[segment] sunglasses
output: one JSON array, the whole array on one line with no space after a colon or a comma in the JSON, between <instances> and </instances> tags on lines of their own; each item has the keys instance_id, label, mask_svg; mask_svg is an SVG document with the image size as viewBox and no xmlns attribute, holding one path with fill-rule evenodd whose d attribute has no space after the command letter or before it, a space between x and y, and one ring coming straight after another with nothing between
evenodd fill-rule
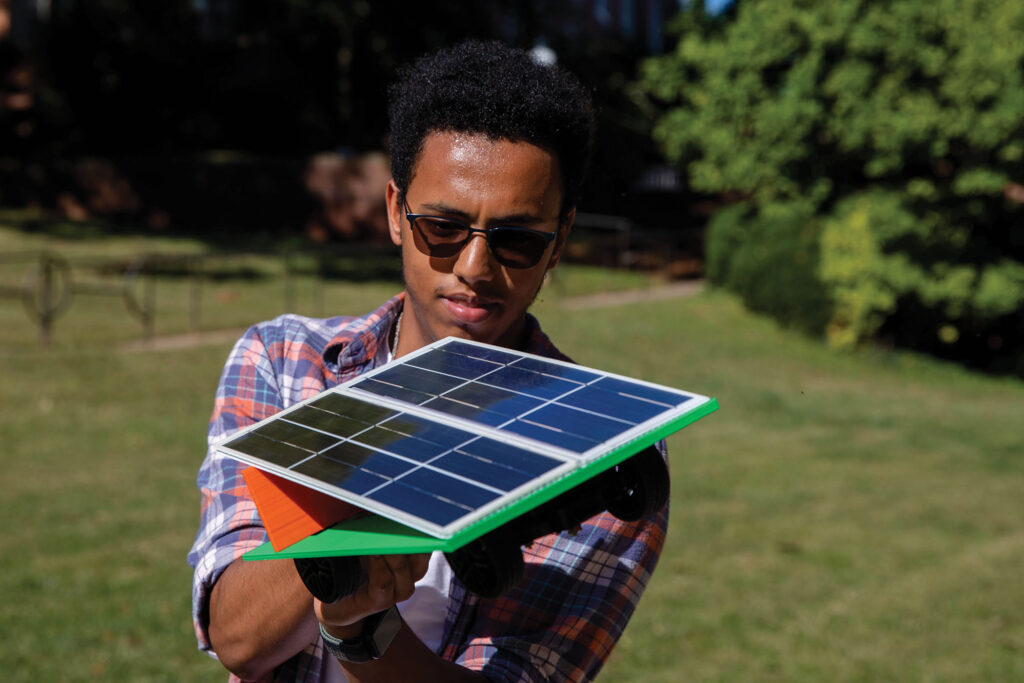
<instances>
[{"instance_id":1,"label":"sunglasses","mask_svg":"<svg viewBox=\"0 0 1024 683\"><path fill-rule=\"evenodd\" d=\"M414 244L420 252L433 258L450 258L456 256L468 242L474 233L483 233L489 248L499 263L506 267L520 269L535 266L541 259L557 233L512 226L496 226L485 229L476 228L459 220L436 216L412 213L407 202L403 197L406 216L412 229Z\"/></svg>"}]
</instances>

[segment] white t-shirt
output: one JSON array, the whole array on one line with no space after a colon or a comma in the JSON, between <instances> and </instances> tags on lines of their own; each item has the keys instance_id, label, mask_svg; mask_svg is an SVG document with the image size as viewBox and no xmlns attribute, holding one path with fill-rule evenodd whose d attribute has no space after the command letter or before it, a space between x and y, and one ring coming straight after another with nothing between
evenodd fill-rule
<instances>
[{"instance_id":1,"label":"white t-shirt","mask_svg":"<svg viewBox=\"0 0 1024 683\"><path fill-rule=\"evenodd\" d=\"M433 652L439 653L440 649L447 609L452 570L447 562L443 552L436 551L431 554L426 574L415 585L415 592L411 598L398 604L398 608L404 620L416 636ZM324 683L346 683L346 678L336 659L327 655L324 666Z\"/></svg>"}]
</instances>

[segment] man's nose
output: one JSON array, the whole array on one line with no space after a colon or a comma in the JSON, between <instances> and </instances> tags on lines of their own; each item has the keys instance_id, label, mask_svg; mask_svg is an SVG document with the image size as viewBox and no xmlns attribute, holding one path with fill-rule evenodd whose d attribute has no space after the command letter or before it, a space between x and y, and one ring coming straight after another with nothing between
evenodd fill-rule
<instances>
[{"instance_id":1,"label":"man's nose","mask_svg":"<svg viewBox=\"0 0 1024 683\"><path fill-rule=\"evenodd\" d=\"M495 273L496 264L484 233L473 233L460 252L453 269L456 275L466 282L491 279Z\"/></svg>"}]
</instances>

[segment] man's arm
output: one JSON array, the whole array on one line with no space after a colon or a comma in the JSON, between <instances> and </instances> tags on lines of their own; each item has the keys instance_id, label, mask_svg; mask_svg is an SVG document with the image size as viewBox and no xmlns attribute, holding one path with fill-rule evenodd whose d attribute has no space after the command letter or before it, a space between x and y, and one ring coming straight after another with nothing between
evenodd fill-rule
<instances>
[{"instance_id":1,"label":"man's arm","mask_svg":"<svg viewBox=\"0 0 1024 683\"><path fill-rule=\"evenodd\" d=\"M315 643L318 635L310 596L290 561L243 562L244 553L266 542L266 533L241 474L241 464L210 449L196 480L202 494L201 523L188 561L195 569L193 584L193 617L200 648L216 655L227 669L244 678L256 678ZM278 383L278 375L259 328L252 328L239 340L228 359L221 377L209 430L210 444L280 410L296 397L285 397Z\"/></svg>"},{"instance_id":2,"label":"man's arm","mask_svg":"<svg viewBox=\"0 0 1024 683\"><path fill-rule=\"evenodd\" d=\"M291 560L271 560L252 562L236 559L223 573L214 585L210 598L208 631L211 644L220 661L230 671L245 680L258 679L298 653L318 637L317 623L312 610L313 599L303 584Z\"/></svg>"}]
</instances>

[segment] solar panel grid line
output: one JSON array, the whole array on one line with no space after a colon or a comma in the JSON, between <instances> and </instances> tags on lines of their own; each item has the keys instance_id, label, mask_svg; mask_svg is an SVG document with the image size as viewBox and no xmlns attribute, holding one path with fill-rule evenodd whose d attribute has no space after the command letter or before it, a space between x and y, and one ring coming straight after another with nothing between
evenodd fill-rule
<instances>
[{"instance_id":1,"label":"solar panel grid line","mask_svg":"<svg viewBox=\"0 0 1024 683\"><path fill-rule=\"evenodd\" d=\"M549 399L539 399L543 402L536 407L525 412L519 414L520 419L527 416L533 412L553 403L560 403L560 401L589 385L590 383L577 386L570 389L560 396ZM494 388L512 392L522 396L530 396L530 395L511 389L486 382L482 376L475 381ZM613 416L599 413L593 411L586 411L595 415L599 415L613 419L618 419ZM574 406L566 406L575 409L579 409ZM531 369L526 371L533 372ZM505 366L509 368L514 366ZM535 373L538 374L546 374L544 373ZM553 375L545 375L553 377ZM596 378L594 381L601 378ZM624 422L624 420L619 420ZM469 384L470 382L465 383Z\"/></svg>"},{"instance_id":2,"label":"solar panel grid line","mask_svg":"<svg viewBox=\"0 0 1024 683\"><path fill-rule=\"evenodd\" d=\"M346 442L355 444L400 460L411 465L410 469L392 478L364 467L368 471L393 481L400 480L414 469L422 467L459 479L467 483L486 488L496 493L503 494L507 492L493 487L481 482L472 480L454 472L433 466L431 462L457 450L454 448L448 449L435 456L431 460L420 462L384 448L365 443L358 439L359 434L370 431L371 426L361 432L348 437L343 437L312 427L307 428L339 439L338 443L316 452L310 452L310 456L304 460L296 463L287 469L294 469L302 465L312 458L327 454L335 445ZM369 490L364 495L368 495L387 484L382 484ZM282 417L281 421L300 426L305 426ZM386 426L386 422L376 425L381 427ZM470 441L481 438L475 435Z\"/></svg>"},{"instance_id":3,"label":"solar panel grid line","mask_svg":"<svg viewBox=\"0 0 1024 683\"><path fill-rule=\"evenodd\" d=\"M496 427L486 425L432 409L427 405L404 404L390 397L384 397L365 390L356 385L349 390L362 396L375 398L383 404L413 413L425 411L428 418L437 419L438 413L446 420L451 420L460 427L468 429L487 430L492 438L518 438L527 439L532 448L560 457L568 457L574 460L588 460L596 453L613 443L628 443L633 432L643 433L643 422L620 434L620 439L612 440L593 441L594 446L582 452L559 447L553 444L521 434L511 433L506 428L515 424L516 419L507 420ZM557 403L557 400L547 400L544 404L521 415L520 420L544 406ZM538 427L557 433L562 431L542 423Z\"/></svg>"},{"instance_id":4,"label":"solar panel grid line","mask_svg":"<svg viewBox=\"0 0 1024 683\"><path fill-rule=\"evenodd\" d=\"M500 441L508 441L512 435L485 424L418 405L403 403L397 399L372 393L355 386L346 388L350 395L357 396L362 399L377 401L380 405L393 408L399 408L411 414L435 421L442 419L447 423L459 429L473 432ZM513 442L518 438L527 439L527 449L564 461L568 459L576 460L580 456L576 453L551 444L525 437L513 437Z\"/></svg>"},{"instance_id":5,"label":"solar panel grid line","mask_svg":"<svg viewBox=\"0 0 1024 683\"><path fill-rule=\"evenodd\" d=\"M576 451L559 447L539 439L534 439L524 434L512 432L518 438L528 439L532 444L547 448L554 448L562 455L578 460L587 461L611 444L622 444L631 441L631 435L636 431L643 432L635 428L645 424L641 422L628 431L621 434L619 439L613 441L601 440L587 440L593 442L594 446L583 451ZM446 413L442 413L446 419L453 419L468 428L494 429L507 437L510 436L508 428L516 422L517 418L510 419L496 426L482 425L478 422L468 421L463 421L463 418ZM522 421L532 413L550 404L557 404L559 400L587 386L595 386L597 382L611 375L599 375L589 384L579 386L554 399L543 400L542 404L519 415L518 420ZM413 408L418 408L433 411L429 403L420 405L399 403L394 406L411 412ZM351 391L379 398L389 399L391 397L382 397L358 386L361 382L356 380L355 385L351 387ZM525 420L529 424L534 424L538 427L554 433L568 433L549 425ZM648 402L663 406L666 411L670 411L671 405L649 400ZM616 420L619 418L602 413L593 412L592 414ZM520 394L513 389L487 384L495 388ZM684 395L683 403L689 400L693 395ZM384 366L379 369L382 373L390 367ZM566 406L574 410L578 410L577 406ZM464 386L471 382L467 382L458 386ZM625 424L632 424L625 421L621 421Z\"/></svg>"},{"instance_id":6,"label":"solar panel grid line","mask_svg":"<svg viewBox=\"0 0 1024 683\"><path fill-rule=\"evenodd\" d=\"M525 356L515 358L512 362L502 365L496 364L485 372L469 378L452 375L422 362L429 354L424 353L409 361L408 364L430 373L466 380L436 395L445 398L450 394L463 387L476 383L525 396L531 395L505 386L488 382L487 377L498 372L503 368L515 368L519 365L523 365L522 371L538 374L575 385L560 395L545 399L535 407L494 426L500 430L505 430L517 420L521 420L556 433L574 435L599 444L600 440L587 439L584 435L560 429L553 425L528 420L529 415L551 404L558 404L573 410L581 410L597 416L628 424L637 424L606 413L600 413L561 403L566 397L586 386L590 386L603 379L603 375L582 370L576 366L568 365L564 366L577 378L586 377L591 379L582 383L575 379L568 379L563 375L542 371L548 367L543 360L532 359ZM434 399L419 403L429 409ZM439 351L447 353L446 349L440 347ZM486 406L476 406L482 410L486 410ZM380 374L387 375L387 370L383 370ZM380 378L379 381L387 382L386 378ZM662 404L666 409L671 406ZM415 364L420 359L420 365Z\"/></svg>"},{"instance_id":7,"label":"solar panel grid line","mask_svg":"<svg viewBox=\"0 0 1024 683\"><path fill-rule=\"evenodd\" d=\"M505 366L510 367L520 365L532 372L570 381L579 381L570 378L588 376L594 378L582 384L592 386L601 381L621 382L630 385L645 387L662 395L682 396L684 401L697 395L672 389L640 379L631 378L604 371L599 372L584 368L569 362L523 353ZM431 350L435 349L451 353L458 353L458 347L485 347L479 343L466 340L449 341L445 340L415 352L419 355L425 355ZM673 407L680 404L674 401L664 402L650 397L622 392L613 392L630 398L668 407ZM554 367L568 372L569 376L550 373L540 369Z\"/></svg>"},{"instance_id":8,"label":"solar panel grid line","mask_svg":"<svg viewBox=\"0 0 1024 683\"><path fill-rule=\"evenodd\" d=\"M388 449L360 441L359 436L371 430L374 426L369 426L365 429L346 437L334 433L319 429L314 426L292 421L283 416L280 421L308 429L340 440L334 444L317 452L310 452L310 457L287 468L293 470L306 462L311 458L326 454L339 443L350 442L395 458L411 465L410 469L388 480L395 481L400 480L415 469L421 467L455 478L469 484L481 487L498 494L505 495L508 491L491 486L485 482L471 479L451 470L434 466L433 462L455 452L471 443L480 439L479 435L472 435L470 439L455 447L443 451L424 462L420 462ZM386 485L382 484L361 494L368 496ZM387 420L375 426L386 428ZM372 470L367 470L384 477L388 477Z\"/></svg>"},{"instance_id":9,"label":"solar panel grid line","mask_svg":"<svg viewBox=\"0 0 1024 683\"><path fill-rule=\"evenodd\" d=\"M502 423L497 424L496 428L501 430L507 427L517 420L528 422L543 428L560 433L575 433L560 429L551 425L532 421L528 419L531 414L553 404L559 405L569 409L588 413L595 416L609 419L629 425L637 424L605 413L601 413L562 403L560 402L575 392L601 379L600 375L595 377L589 383L579 384L570 379L576 386L568 390L560 396L548 399L540 399L541 403L535 407L517 415ZM468 379L461 384L453 387L437 395L438 398L446 398L471 407L475 407L485 410L485 406L479 406L450 398L449 394L456 391L460 388L476 383L525 396L531 396L528 394L487 382L486 376L499 370L501 366L497 366L489 372L472 379ZM426 371L446 376L452 376L432 368L420 368ZM526 371L544 375L558 379L564 379L558 376L527 369ZM432 399L420 404L425 407L431 408ZM378 381L398 386L383 379L379 379ZM514 363L502 367L515 367Z\"/></svg>"},{"instance_id":10,"label":"solar panel grid line","mask_svg":"<svg viewBox=\"0 0 1024 683\"><path fill-rule=\"evenodd\" d=\"M575 371L595 375L601 379L606 378L639 387L644 387L668 395L674 395L689 398L709 398L662 385L642 379L629 377L606 371L589 368L584 368L571 362L539 356L523 352L516 352L516 358L528 363L537 362L544 365L563 368L570 372ZM459 347L473 347L489 350L489 345L469 340L459 340L445 339L417 351L416 354L425 353L430 349L440 349L452 352ZM670 405L679 405L674 402ZM641 396L632 396L637 398Z\"/></svg>"}]
</instances>

